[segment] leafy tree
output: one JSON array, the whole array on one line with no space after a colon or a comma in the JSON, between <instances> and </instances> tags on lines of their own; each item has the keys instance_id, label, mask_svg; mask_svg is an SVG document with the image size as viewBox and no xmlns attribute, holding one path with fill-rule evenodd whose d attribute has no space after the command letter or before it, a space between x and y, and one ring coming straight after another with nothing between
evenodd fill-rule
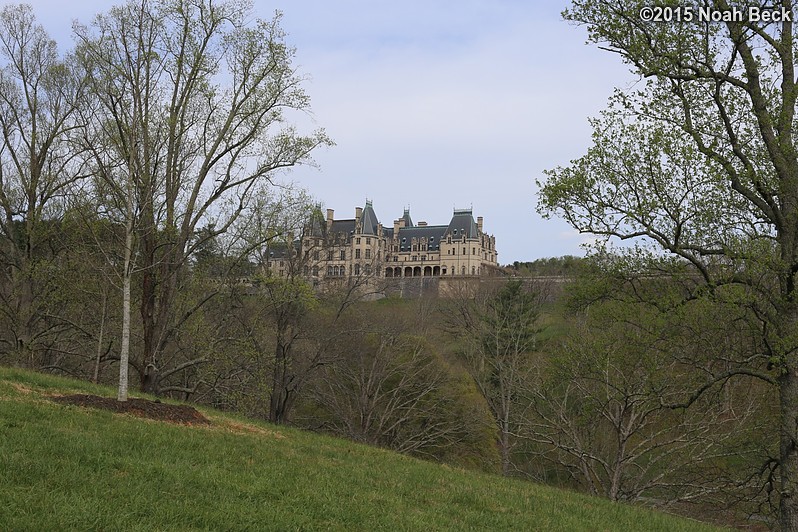
<instances>
[{"instance_id":1,"label":"leafy tree","mask_svg":"<svg viewBox=\"0 0 798 532\"><path fill-rule=\"evenodd\" d=\"M543 293L535 289L530 290L521 280L510 280L474 295L465 293L449 302L446 309L448 330L462 340L462 354L465 365L490 408L496 425L503 473L509 476L513 467L511 456L523 415L524 393L534 366L533 354L537 349L538 336L541 329L539 321Z\"/></svg>"},{"instance_id":2,"label":"leafy tree","mask_svg":"<svg viewBox=\"0 0 798 532\"><path fill-rule=\"evenodd\" d=\"M747 19L711 24L698 20L664 23L643 21L639 13L645 2L575 1L564 17L588 28L590 40L619 55L646 81L633 91L617 94L599 119L593 120L594 144L587 154L566 167L552 170L540 193L540 212L563 215L578 231L627 239L644 238L640 249L628 254L628 266L641 272L663 267L663 251L677 258L668 267L684 271L687 263L691 271L682 278L691 300L706 294L748 308L757 319L762 349L709 376L685 402L689 403L733 377L754 378L771 385L780 407L778 473L779 524L783 530L798 530L798 318L798 160L794 137L796 101L795 38L792 21L772 22ZM761 3L713 1L701 4L711 10L746 9ZM794 18L793 1L773 1L773 9L784 9Z\"/></svg>"}]
</instances>

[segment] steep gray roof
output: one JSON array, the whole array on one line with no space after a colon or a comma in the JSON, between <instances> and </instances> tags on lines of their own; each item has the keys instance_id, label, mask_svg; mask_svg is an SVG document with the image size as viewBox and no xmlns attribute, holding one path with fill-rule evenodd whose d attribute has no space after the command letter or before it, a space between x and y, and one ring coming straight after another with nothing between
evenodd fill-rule
<instances>
[{"instance_id":1,"label":"steep gray roof","mask_svg":"<svg viewBox=\"0 0 798 532\"><path fill-rule=\"evenodd\" d=\"M317 237L323 237L325 233L326 227L326 222L322 213L319 205L312 211L310 223L310 235Z\"/></svg>"},{"instance_id":2,"label":"steep gray roof","mask_svg":"<svg viewBox=\"0 0 798 532\"><path fill-rule=\"evenodd\" d=\"M453 216L446 230L446 236L452 236L453 239L461 238L465 234L468 239L474 239L478 238L478 233L477 226L473 218L472 209L455 209Z\"/></svg>"},{"instance_id":3,"label":"steep gray roof","mask_svg":"<svg viewBox=\"0 0 798 532\"><path fill-rule=\"evenodd\" d=\"M414 226L410 215L410 211L409 208L405 208L407 209L404 209L404 213L401 219L405 219L405 227L409 228Z\"/></svg>"},{"instance_id":4,"label":"steep gray roof","mask_svg":"<svg viewBox=\"0 0 798 532\"><path fill-rule=\"evenodd\" d=\"M355 219L346 219L344 220L333 220L330 231L333 233L345 233L349 235L353 233L355 228Z\"/></svg>"},{"instance_id":5,"label":"steep gray roof","mask_svg":"<svg viewBox=\"0 0 798 532\"><path fill-rule=\"evenodd\" d=\"M412 238L420 239L426 237L428 244L428 251L438 251L440 248L440 241L444 236L448 226L435 226L407 227L399 229L399 239L400 251L412 251Z\"/></svg>"},{"instance_id":6,"label":"steep gray roof","mask_svg":"<svg viewBox=\"0 0 798 532\"><path fill-rule=\"evenodd\" d=\"M267 247L267 255L270 260L279 259L290 257L288 250L288 245L284 242L270 242ZM292 244L294 248L294 255L299 251L301 245L299 240L295 240Z\"/></svg>"},{"instance_id":7,"label":"steep gray roof","mask_svg":"<svg viewBox=\"0 0 798 532\"><path fill-rule=\"evenodd\" d=\"M376 235L379 221L370 201L367 200L364 207L361 220L362 234L371 234Z\"/></svg>"}]
</instances>

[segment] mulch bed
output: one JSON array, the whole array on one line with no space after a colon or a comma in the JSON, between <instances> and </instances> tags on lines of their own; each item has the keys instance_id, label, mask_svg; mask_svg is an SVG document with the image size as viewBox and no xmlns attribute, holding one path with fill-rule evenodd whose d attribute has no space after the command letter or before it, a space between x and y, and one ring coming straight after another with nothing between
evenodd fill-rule
<instances>
[{"instance_id":1,"label":"mulch bed","mask_svg":"<svg viewBox=\"0 0 798 532\"><path fill-rule=\"evenodd\" d=\"M52 397L52 400L60 403L69 404L85 407L99 408L121 413L127 413L142 417L156 420L188 425L199 424L210 424L209 420L194 408L187 405L175 405L138 398L129 398L125 403L112 398L83 394L75 394L63 396Z\"/></svg>"}]
</instances>

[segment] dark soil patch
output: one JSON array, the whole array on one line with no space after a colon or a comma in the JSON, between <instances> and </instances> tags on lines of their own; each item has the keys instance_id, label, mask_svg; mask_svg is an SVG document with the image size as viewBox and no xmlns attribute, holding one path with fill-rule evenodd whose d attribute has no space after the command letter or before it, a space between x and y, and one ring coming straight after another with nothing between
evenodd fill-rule
<instances>
[{"instance_id":1,"label":"dark soil patch","mask_svg":"<svg viewBox=\"0 0 798 532\"><path fill-rule=\"evenodd\" d=\"M123 403L112 398L83 394L73 394L75 395L58 396L51 399L57 402L85 407L99 408L121 413L127 413L146 418L157 420L189 425L196 424L210 424L209 420L194 408L187 405L175 405L137 398L130 398Z\"/></svg>"}]
</instances>

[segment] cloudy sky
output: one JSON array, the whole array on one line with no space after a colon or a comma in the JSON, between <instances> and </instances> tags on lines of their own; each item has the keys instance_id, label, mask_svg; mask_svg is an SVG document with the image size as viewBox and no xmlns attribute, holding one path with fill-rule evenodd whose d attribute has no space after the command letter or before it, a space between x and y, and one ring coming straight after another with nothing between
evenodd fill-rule
<instances>
[{"instance_id":1,"label":"cloudy sky","mask_svg":"<svg viewBox=\"0 0 798 532\"><path fill-rule=\"evenodd\" d=\"M551 0L291 0L255 1L256 15L267 18L280 9L289 43L297 48L296 65L310 78L305 86L312 99L313 120L333 138L337 145L315 155L320 168L300 168L289 176L342 219L354 217L354 208L370 198L383 225L390 225L409 205L413 220L446 225L454 208L473 208L475 216L484 216L484 230L495 235L501 264L569 254L583 255L580 244L587 239L559 220L543 220L536 212L536 179L543 178L542 170L562 165L583 154L591 143L587 119L602 110L614 87L629 88L635 80L616 56L587 45L585 30L562 21L560 13L567 4ZM71 47L71 20L89 23L94 14L105 10L114 2L95 0L76 1L30 0L39 20L64 49Z\"/></svg>"}]
</instances>

